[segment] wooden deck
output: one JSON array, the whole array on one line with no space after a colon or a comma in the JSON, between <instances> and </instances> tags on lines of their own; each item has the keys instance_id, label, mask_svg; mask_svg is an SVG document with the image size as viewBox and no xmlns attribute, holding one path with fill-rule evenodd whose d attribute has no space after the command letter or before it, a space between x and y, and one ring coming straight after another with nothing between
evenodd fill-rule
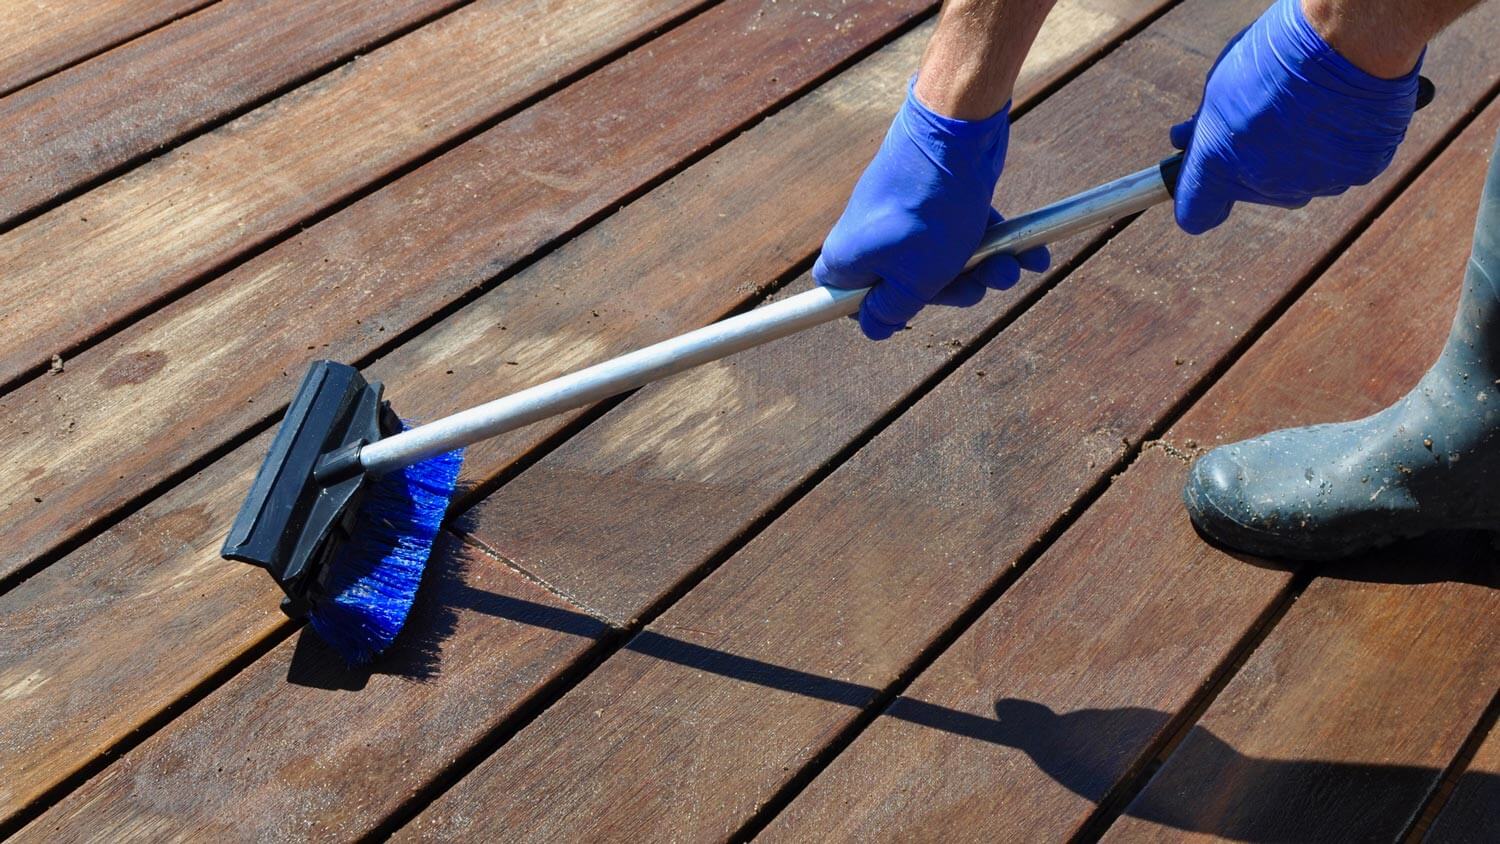
<instances>
[{"instance_id":1,"label":"wooden deck","mask_svg":"<svg viewBox=\"0 0 1500 844\"><path fill-rule=\"evenodd\" d=\"M1163 209L1054 247L1055 269L971 310L935 310L889 343L869 344L847 323L827 326L475 447L406 634L373 671L353 672L277 609L278 589L262 572L218 559L218 547L308 358L343 359L382 380L403 416L429 419L803 288L816 250L888 122L932 25L929 0L613 0L544 4L504 0L80 0L0 9L0 460L0 835L25 840L891 840L1495 841L1500 835L1500 578L1486 537L1438 537L1336 565L1292 567L1221 553L1194 534L1178 500L1190 456L1219 441L1373 411L1404 393L1435 356L1452 317L1482 180L1500 120L1500 5L1487 3L1432 45L1425 68L1440 92L1377 184L1293 213L1246 207L1208 237L1183 236ZM1001 210L1022 211L1149 164L1165 152L1167 125L1191 111L1210 60L1264 0L1060 0L1021 79Z\"/></svg>"}]
</instances>

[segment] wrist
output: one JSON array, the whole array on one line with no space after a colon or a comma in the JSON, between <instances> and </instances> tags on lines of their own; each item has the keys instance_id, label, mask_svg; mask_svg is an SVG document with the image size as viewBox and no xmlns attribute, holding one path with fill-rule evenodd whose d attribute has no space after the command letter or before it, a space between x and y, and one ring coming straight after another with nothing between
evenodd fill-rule
<instances>
[{"instance_id":1,"label":"wrist","mask_svg":"<svg viewBox=\"0 0 1500 844\"><path fill-rule=\"evenodd\" d=\"M1279 0L1267 13L1266 45L1276 60L1295 77L1339 98L1344 103L1363 102L1370 106L1384 107L1376 104L1403 104L1409 109L1415 104L1421 53L1404 75L1394 78L1385 78L1372 74L1341 53L1320 34L1304 12L1304 0Z\"/></svg>"},{"instance_id":2,"label":"wrist","mask_svg":"<svg viewBox=\"0 0 1500 844\"><path fill-rule=\"evenodd\" d=\"M1412 73L1419 64L1427 39L1427 33L1396 16L1379 14L1378 9L1370 4L1355 4L1345 0L1288 0L1295 7L1303 23L1332 50L1363 72L1381 80L1398 80Z\"/></svg>"},{"instance_id":3,"label":"wrist","mask_svg":"<svg viewBox=\"0 0 1500 844\"><path fill-rule=\"evenodd\" d=\"M906 100L898 120L908 136L923 148L932 152L937 160L944 161L955 158L972 159L993 164L998 180L998 170L1008 146L1010 102L1005 102L993 114L981 119L966 119L947 116L925 103L919 93L920 77L909 82Z\"/></svg>"},{"instance_id":4,"label":"wrist","mask_svg":"<svg viewBox=\"0 0 1500 844\"><path fill-rule=\"evenodd\" d=\"M935 114L953 119L984 120L996 114L1003 108L1008 108L1011 95L1011 85L994 82L993 75L987 72L982 58L975 54L965 53L951 54L935 44L922 63L913 92L923 105Z\"/></svg>"},{"instance_id":5,"label":"wrist","mask_svg":"<svg viewBox=\"0 0 1500 844\"><path fill-rule=\"evenodd\" d=\"M1032 44L1054 0L945 0L933 36L929 41L920 64L918 93L923 103L940 115L969 120L984 120L996 114L1011 100L1015 83Z\"/></svg>"}]
</instances>

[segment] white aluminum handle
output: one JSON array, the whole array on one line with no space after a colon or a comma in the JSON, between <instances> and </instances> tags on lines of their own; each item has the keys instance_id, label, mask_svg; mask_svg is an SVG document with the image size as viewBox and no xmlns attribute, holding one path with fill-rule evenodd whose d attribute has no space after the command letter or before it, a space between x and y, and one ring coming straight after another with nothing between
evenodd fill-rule
<instances>
[{"instance_id":1,"label":"white aluminum handle","mask_svg":"<svg viewBox=\"0 0 1500 844\"><path fill-rule=\"evenodd\" d=\"M360 462L367 471L377 475L639 387L656 380L856 312L866 291L819 287L724 320L372 443L361 449ZM1152 167L992 226L966 267L998 253L1019 253L1144 210L1170 197L1160 167Z\"/></svg>"}]
</instances>

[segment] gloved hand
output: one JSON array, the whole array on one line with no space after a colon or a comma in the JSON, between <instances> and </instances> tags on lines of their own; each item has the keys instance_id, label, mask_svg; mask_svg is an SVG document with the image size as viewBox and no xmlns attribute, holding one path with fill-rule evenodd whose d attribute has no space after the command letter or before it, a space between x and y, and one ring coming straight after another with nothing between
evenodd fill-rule
<instances>
[{"instance_id":1,"label":"gloved hand","mask_svg":"<svg viewBox=\"0 0 1500 844\"><path fill-rule=\"evenodd\" d=\"M846 209L827 238L812 273L819 284L840 288L874 288L863 299L858 318L863 333L873 340L885 339L900 329L924 306L932 303L965 306L977 303L988 289L1007 289L1017 282L1022 268L1039 272L1047 268L1051 258L1045 248L1032 249L1018 257L996 255L960 275L989 225L1002 219L989 205L1002 169L1008 143L1009 106L986 120L968 121L941 116L922 106L909 86L907 96L877 154L858 181Z\"/></svg>"},{"instance_id":2,"label":"gloved hand","mask_svg":"<svg viewBox=\"0 0 1500 844\"><path fill-rule=\"evenodd\" d=\"M1335 195L1373 180L1388 166L1404 136L1417 100L1419 62L1408 75L1392 80L1377 78L1356 67L1327 44L1306 19L1299 0L1278 0L1257 22L1231 40L1209 74L1197 116L1171 129L1171 143L1187 152L1174 197L1177 223L1190 234L1201 234L1226 221L1235 202L1242 201L1291 208L1301 207L1314 197Z\"/></svg>"}]
</instances>

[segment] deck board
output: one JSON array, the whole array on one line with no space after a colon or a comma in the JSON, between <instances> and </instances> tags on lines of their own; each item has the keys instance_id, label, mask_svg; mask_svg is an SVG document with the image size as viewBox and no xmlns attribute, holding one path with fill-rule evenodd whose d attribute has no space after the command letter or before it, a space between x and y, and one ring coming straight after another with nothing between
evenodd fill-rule
<instances>
[{"instance_id":1,"label":"deck board","mask_svg":"<svg viewBox=\"0 0 1500 844\"><path fill-rule=\"evenodd\" d=\"M1054 282L1058 273L1026 278L1018 287L974 310L930 312L924 324L887 344L857 342L844 324L830 325L651 387L484 500L464 518L473 537L617 622L629 623L826 467L836 464L846 449L948 368L956 355L1024 307L1029 294ZM864 163L881 138L927 35L925 31L907 36L806 98L709 162L719 176L693 185L693 200L664 194L662 205L630 220L611 220L598 242L588 237L562 250L554 284L567 284L567 268L612 261L644 217L659 212L667 225L646 228L651 245L622 269L641 275L626 289L600 288L600 323L618 322L621 301L630 311L674 316L683 306L685 283L713 297L724 311L733 301L722 294L743 284L762 285L809 264ZM1093 70L1050 99L1036 104L1025 87L1016 100L1031 110L1021 120L1011 160L1018 175L1002 185L995 199L1006 210L1030 209L1150 163L1151 157L1130 161L1100 157L1084 162L1065 161L1024 138L1049 137L1064 145L1084 145L1100 128L1080 120L1107 77L1116 89L1147 90L1129 75ZM524 319L532 309L501 286L486 303L457 315L372 368L377 373L409 371L425 359L458 358L480 375L454 371L468 401L481 401L496 389L491 374L511 352L483 327L500 320L523 336L550 336L587 321L595 305L580 302L574 316L547 301L533 320ZM1161 7L1144 1L1098 36L1080 36L1065 28L1045 32L1044 52L1080 51ZM598 359L627 351L643 338L617 335L607 324L582 341ZM487 456L494 449L511 452L509 437L470 451L467 476L482 483L503 469ZM411 386L415 407L437 411L459 388L449 381ZM1103 241L1103 232L1054 246L1059 267ZM1119 115L1106 122L1108 129L1147 147L1156 138ZM776 233L767 247L715 236L724 231ZM734 206L717 225L689 227L687 221L721 204ZM748 188L769 179L798 186L795 197ZM789 294L812 285L805 270L785 287ZM715 317L706 309L679 319L683 327ZM829 373L881 373L881 377L828 378ZM514 387L555 373L522 373ZM665 206L692 202L676 220ZM1172 101L1163 99L1155 107L1165 120ZM743 171L743 189L729 173Z\"/></svg>"},{"instance_id":2,"label":"deck board","mask_svg":"<svg viewBox=\"0 0 1500 844\"><path fill-rule=\"evenodd\" d=\"M974 840L1065 840L1087 828L1100 805L1107 804L1144 765L1151 749L1169 738L1182 711L1205 680L1219 670L1247 632L1263 622L1292 579L1288 573L1246 566L1205 546L1190 528L1175 495L1182 475L1177 461L1154 449L1147 451L934 665L918 677L771 824L761 838L770 842L818 840L903 841L933 829L962 830ZM1170 559L1173 565L1150 565L1152 558Z\"/></svg>"},{"instance_id":3,"label":"deck board","mask_svg":"<svg viewBox=\"0 0 1500 844\"><path fill-rule=\"evenodd\" d=\"M1461 773L1453 791L1437 815L1423 840L1435 844L1483 844L1495 829L1500 829L1500 733L1492 728L1484 739L1476 754Z\"/></svg>"},{"instance_id":4,"label":"deck board","mask_svg":"<svg viewBox=\"0 0 1500 844\"><path fill-rule=\"evenodd\" d=\"M161 149L297 81L369 49L392 34L459 5L463 0L336 0L316 4L279 0L223 0L129 43L49 77L0 100L0 147L8 151L0 161L0 227L129 163Z\"/></svg>"},{"instance_id":5,"label":"deck board","mask_svg":"<svg viewBox=\"0 0 1500 844\"><path fill-rule=\"evenodd\" d=\"M1500 596L1493 584L1460 582L1412 583L1412 571L1439 579L1486 568L1493 553L1486 543L1428 543L1425 548L1403 550L1341 566L1353 576L1394 582L1363 582L1320 576L1306 591L1131 804L1105 841L1169 840L1188 830L1238 840L1397 840L1411 823L1500 685L1500 669L1493 656L1500 639Z\"/></svg>"},{"instance_id":6,"label":"deck board","mask_svg":"<svg viewBox=\"0 0 1500 844\"><path fill-rule=\"evenodd\" d=\"M1308 273L1378 196L1368 193L1354 203L1335 202L1289 219L1269 211L1245 213L1219 238L1179 241L1169 219L1147 216L1118 235L1106 248L662 615L632 644L606 662L414 821L410 836L488 836L515 829L540 839L567 829L584 837L681 835L692 838L728 835L748 823L884 690L1077 501L1081 489L1104 480L1119 453L1121 436L1136 443L1254 324ZM1208 43L1259 8L1187 3L1161 20L1168 32ZM652 657L663 639L710 655L696 662ZM823 678L804 694L773 680L777 672ZM1152 73L1175 65L1169 51L1133 53ZM1167 294L1160 279L1215 279ZM1110 61L1131 54L1123 49L1099 64L1116 78L1128 75ZM1005 447L1007 433L1025 430L1026 448ZM747 677L733 667L745 662L774 666ZM1235 286L1234 302L1225 304L1217 284ZM1111 333L1078 331L1076 326L1106 323ZM1075 361L1067 369L1049 369L1037 361ZM634 772L635 776L599 777L597 771ZM864 770L895 764L885 755ZM1185 78L1193 66L1176 58ZM1441 136L1442 122L1425 129Z\"/></svg>"},{"instance_id":7,"label":"deck board","mask_svg":"<svg viewBox=\"0 0 1500 844\"><path fill-rule=\"evenodd\" d=\"M582 650L604 627L510 570L454 543L441 548L445 569L430 578L411 620L436 633L452 627L453 635L432 647L453 648L479 629L461 622L464 616L484 615L486 640L467 644L485 651L485 664L504 664L505 671L445 672L443 684L430 683L427 655L416 647L367 676L337 672L338 657L311 639L286 641L273 654L280 671L242 671L215 694L214 699L244 715L231 725L199 719L156 753L128 754L88 783L93 800L66 802L21 831L13 840L216 840L349 841L365 834L454 761L465 748L446 739L457 729L480 723L522 705L535 687ZM260 710L257 703L272 695L284 709Z\"/></svg>"},{"instance_id":8,"label":"deck board","mask_svg":"<svg viewBox=\"0 0 1500 844\"><path fill-rule=\"evenodd\" d=\"M798 8L763 0L730 0L608 66L155 312L75 357L60 376L41 375L0 399L0 408L13 422L0 433L0 449L13 458L0 468L0 539L10 551L0 566L0 578L26 566L208 454L268 421L284 407L310 357L321 356L356 362L372 355L548 244L590 221L721 140L926 7L925 0L872 0L857 7L834 0ZM713 98L713 109L681 109L672 94ZM587 134L572 131L579 123L603 128ZM845 9L846 19L831 16L833 7ZM737 47L724 57L726 39Z\"/></svg>"},{"instance_id":9,"label":"deck board","mask_svg":"<svg viewBox=\"0 0 1500 844\"><path fill-rule=\"evenodd\" d=\"M0 95L12 92L49 74L211 3L216 0L72 0L66 3L55 3L44 0L20 0L0 6L0 30L8 35L0 44Z\"/></svg>"},{"instance_id":10,"label":"deck board","mask_svg":"<svg viewBox=\"0 0 1500 844\"><path fill-rule=\"evenodd\" d=\"M575 2L536 22L530 6L505 0L480 0L374 51L0 236L0 272L7 280L8 297L0 307L0 330L14 340L0 348L0 384L7 384L108 331L124 325L274 243L292 230L499 115L509 112L552 85L702 4L702 0L643 0L639 3ZM64 112L76 106L66 98L54 108ZM296 5L310 15L316 6Z\"/></svg>"},{"instance_id":11,"label":"deck board","mask_svg":"<svg viewBox=\"0 0 1500 844\"><path fill-rule=\"evenodd\" d=\"M600 355L641 342L653 333L710 319L811 255L861 163L846 151L855 138L873 148L921 45L921 36L907 36L599 225L374 366L391 385L397 406L419 415L438 413L471 395L475 401L544 376L568 361L522 355L524 366L504 367L515 346L496 342L507 335L540 336L589 319L590 308L605 310L586 349ZM262 435L0 600L22 627L46 626L0 656L8 675L46 671L52 682L37 689L1 728L17 742L15 759L52 759L48 769L63 771L112 742L251 645L287 628L274 609L276 589L260 573L217 560L217 542L266 445ZM481 483L557 428L552 424L469 456L465 478ZM22 739L26 722L46 711L62 712L77 729ZM1110 32L1078 36L1052 29L1050 55L1081 54ZM408 384L435 359L451 361L456 372L419 391ZM603 287L562 307L555 300L556 287L578 277ZM61 625L89 627L101 636L97 645L54 637ZM631 318L604 302L633 299L654 286L658 291ZM764 239L708 237L723 228L765 232ZM700 278L701 299L678 296L684 278ZM1101 166L1098 173L1075 173L1078 184L1113 175ZM825 435L831 453L850 432L843 429ZM83 684L98 692L78 697L59 693ZM923 359L934 366L951 351L945 348ZM1056 190L1038 181L1037 203ZM1044 75L1032 71L1026 88L1034 92ZM1071 111L1050 118L1062 126L1074 122ZM721 266L722 282L699 274ZM722 518L714 529L727 535L734 527ZM273 654L269 671L286 673ZM805 171L806 179L775 179ZM164 538L159 525L176 527ZM1142 2L1139 15L1155 7Z\"/></svg>"},{"instance_id":12,"label":"deck board","mask_svg":"<svg viewBox=\"0 0 1500 844\"><path fill-rule=\"evenodd\" d=\"M1114 832L1121 841L1173 836L1184 828L1245 840L1274 840L1297 836L1395 840L1407 828L1500 685L1500 665L1492 658L1500 637L1500 606L1488 543L1428 541L1309 570L1318 576L1130 807ZM1491 106L1372 230L1163 439L1177 446L1239 439L1284 425L1353 419L1386 406L1410 388L1437 356L1452 320L1470 243L1469 236L1500 118L1500 107Z\"/></svg>"},{"instance_id":13,"label":"deck board","mask_svg":"<svg viewBox=\"0 0 1500 844\"><path fill-rule=\"evenodd\" d=\"M1252 564L1207 546L1191 527L1178 500L1187 465L1163 447L1149 448L1061 539L776 820L772 841L842 837L897 839L914 834L932 814L950 816L980 837L1065 837L1091 821L1096 807L1114 798L1113 785L1144 768L1202 689L1213 684L1246 636L1288 596L1291 572ZM1451 238L1470 223L1500 108L1492 105L1371 227L1311 289L1312 300L1360 301L1359 288L1407 291L1384 284L1385 270L1443 285L1414 319L1382 321L1382 302L1332 321L1298 303L1272 332L1292 321L1307 331L1299 342L1259 343L1188 415L1206 444L1213 433L1235 438L1272 427L1320 402L1323 412L1349 412L1348 401L1382 404L1401 394L1401 372L1382 382L1380 395L1352 397L1347 366L1309 367L1310 361L1365 361L1382 349L1403 349L1390 364L1406 366L1412 382L1442 339L1456 290L1449 289L1466 256L1467 238ZM956 711L989 727L989 744L972 741L972 733L916 721L906 713L932 708ZM1244 377L1259 362L1281 365L1278 377ZM1343 375L1324 384L1309 383L1312 372Z\"/></svg>"},{"instance_id":14,"label":"deck board","mask_svg":"<svg viewBox=\"0 0 1500 844\"><path fill-rule=\"evenodd\" d=\"M500 0L357 4L341 14L278 0L229 0L197 7L84 2L73 21L44 20L0 50L0 92L11 70L33 83L0 100L0 123L31 178L0 180L0 269L12 294L0 309L0 489L0 832L26 839L715 838L767 830L769 839L931 837L1010 839L1211 833L1255 839L1357 828L1394 837L1424 810L1435 840L1475 840L1494 790L1493 737L1468 761L1493 705L1495 611L1483 544L1433 541L1312 575L1223 555L1191 533L1177 499L1186 453L1220 438L1380 405L1427 364L1411 351L1440 339L1443 303L1375 325L1406 291L1372 278L1437 276L1456 261L1500 105L1448 142L1493 97L1500 9L1483 8L1432 46L1426 65L1441 91L1380 183L1297 214L1247 208L1213 236L1185 239L1163 211L1053 248L1060 267L974 309L926 313L915 330L873 346L842 322L646 388L596 416L578 411L478 446L405 635L374 670L352 671L276 609L277 589L261 572L217 559L217 547L306 357L337 356L386 381L402 414L427 419L810 285L805 270L885 124L930 29L931 0L652 0L548 6ZM1062 0L1023 69L1002 210L1014 213L1144 165L1161 152L1165 126L1189 110L1220 43L1264 4L1253 0ZM165 146L171 151L30 219L31 210ZM1402 577L1417 559L1443 559L1436 576ZM1457 753L1461 775L1451 795L1436 786ZM286 87L275 99L220 127L212 124Z\"/></svg>"},{"instance_id":15,"label":"deck board","mask_svg":"<svg viewBox=\"0 0 1500 844\"><path fill-rule=\"evenodd\" d=\"M6 764L38 764L60 775L114 742L187 690L265 637L287 630L275 607L277 590L260 572L220 561L217 549L270 438L264 433L0 599L18 628L38 632L0 647L0 672L9 677L44 671L56 679L7 713L0 735L11 736ZM769 283L795 259L785 253L808 249L835 199L768 178L805 152L820 128L782 118L736 141L726 153L689 170L429 332L415 339L416 354L395 353L376 365L375 374L390 383L398 408L422 418L444 412L460 401L478 401L508 389L517 389L567 364L571 357L526 359L527 366L507 367L503 361L516 353L513 345L483 340L513 323L517 337L541 335L545 324L552 329L587 320L592 309L604 307L602 295L581 297L565 310L554 301L558 283L592 276L578 272L580 250L602 277L622 286L621 295L650 282L656 272L669 284L701 267L713 242L695 227L719 207L734 207L756 183L771 188L760 213L787 221L798 195L818 196L820 203L802 226L768 229L773 241L732 240L745 249L720 258L736 270L724 285L703 286L704 299L675 318L681 328L713 318L748 294L732 289L757 276ZM536 427L468 461L466 482L481 482L558 429L558 423ZM595 323L602 336L623 349L658 331L659 313L644 324L613 314ZM76 729L37 734L24 727L42 712L63 712ZM457 370L426 391L407 386L437 358ZM54 623L96 630L102 644L40 632L65 629ZM182 659L179 639L164 636L172 628L186 628L193 658ZM471 349L456 347L447 327L456 325L477 344ZM644 241L635 253L618 246L632 235ZM80 697L65 692L82 684L96 691ZM787 157L755 161L767 147ZM915 58L910 45L895 56L904 63ZM825 150L839 148L824 135Z\"/></svg>"}]
</instances>

